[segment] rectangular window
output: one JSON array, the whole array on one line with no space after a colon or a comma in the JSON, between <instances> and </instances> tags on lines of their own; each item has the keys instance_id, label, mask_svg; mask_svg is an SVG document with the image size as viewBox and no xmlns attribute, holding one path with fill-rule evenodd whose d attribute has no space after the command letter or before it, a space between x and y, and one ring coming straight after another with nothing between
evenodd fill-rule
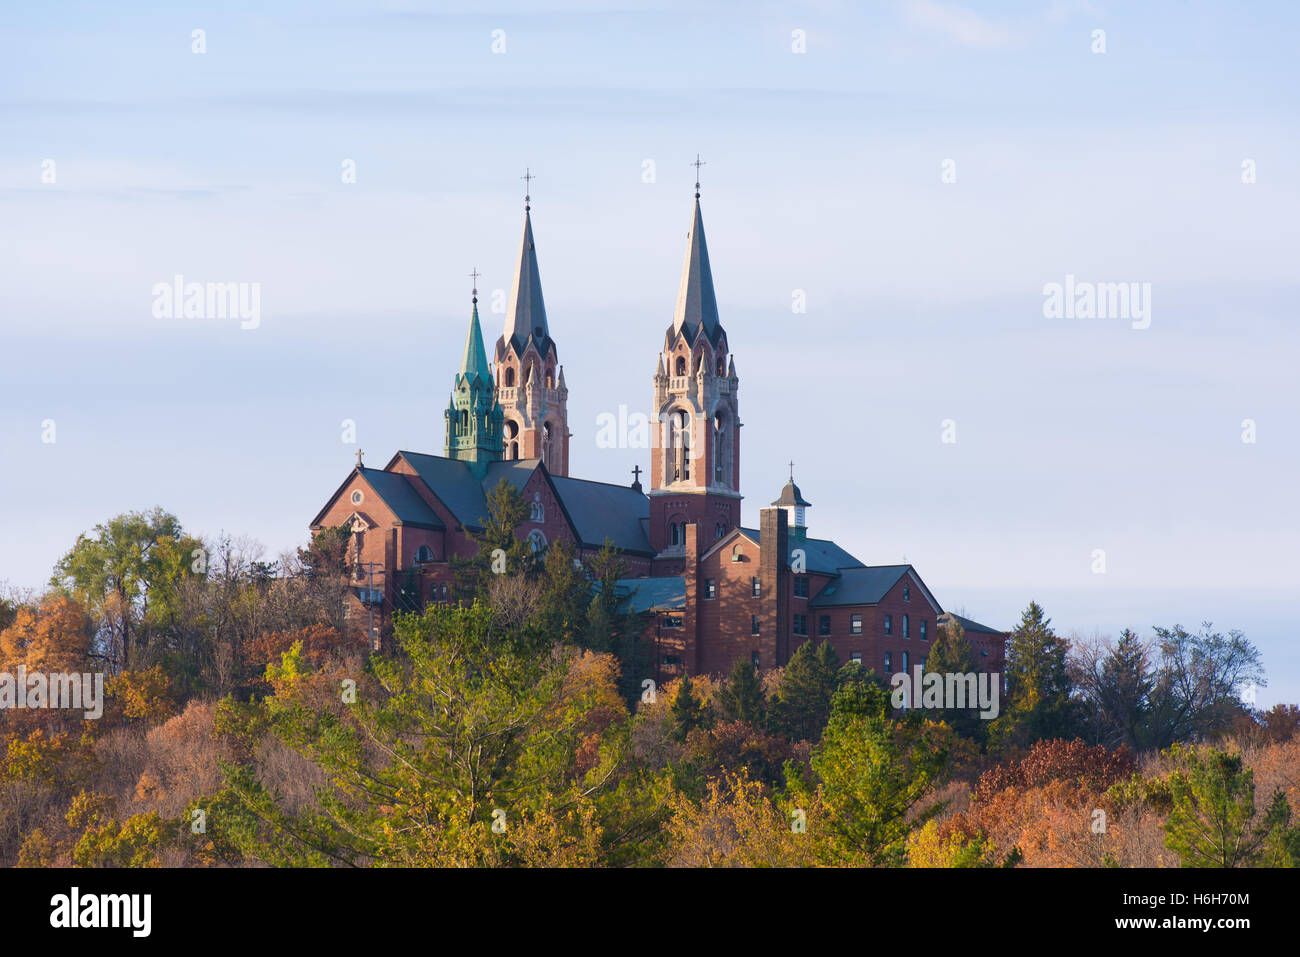
<instances>
[{"instance_id":1,"label":"rectangular window","mask_svg":"<svg viewBox=\"0 0 1300 957\"><path fill-rule=\"evenodd\" d=\"M905 614L902 617L902 637L906 638L910 638L909 629L909 616Z\"/></svg>"},{"instance_id":2,"label":"rectangular window","mask_svg":"<svg viewBox=\"0 0 1300 957\"><path fill-rule=\"evenodd\" d=\"M663 623L665 628L679 628L683 627L683 618L680 616L666 616Z\"/></svg>"},{"instance_id":3,"label":"rectangular window","mask_svg":"<svg viewBox=\"0 0 1300 957\"><path fill-rule=\"evenodd\" d=\"M910 601L910 586L905 583L903 587L903 601Z\"/></svg>"},{"instance_id":4,"label":"rectangular window","mask_svg":"<svg viewBox=\"0 0 1300 957\"><path fill-rule=\"evenodd\" d=\"M664 655L662 658L662 664L666 666L678 666L681 662L680 656L674 655Z\"/></svg>"},{"instance_id":5,"label":"rectangular window","mask_svg":"<svg viewBox=\"0 0 1300 957\"><path fill-rule=\"evenodd\" d=\"M862 615L856 613L851 615L850 622L850 630L851 634L862 634Z\"/></svg>"},{"instance_id":6,"label":"rectangular window","mask_svg":"<svg viewBox=\"0 0 1300 957\"><path fill-rule=\"evenodd\" d=\"M909 653L905 651L902 654L902 668L905 673L909 672Z\"/></svg>"},{"instance_id":7,"label":"rectangular window","mask_svg":"<svg viewBox=\"0 0 1300 957\"><path fill-rule=\"evenodd\" d=\"M752 597L760 597L761 591L761 585L758 577L752 577Z\"/></svg>"},{"instance_id":8,"label":"rectangular window","mask_svg":"<svg viewBox=\"0 0 1300 957\"><path fill-rule=\"evenodd\" d=\"M818 620L818 636L829 636L831 633L831 615L819 615Z\"/></svg>"},{"instance_id":9,"label":"rectangular window","mask_svg":"<svg viewBox=\"0 0 1300 957\"><path fill-rule=\"evenodd\" d=\"M884 635L892 635L892 615L886 614L884 617Z\"/></svg>"},{"instance_id":10,"label":"rectangular window","mask_svg":"<svg viewBox=\"0 0 1300 957\"><path fill-rule=\"evenodd\" d=\"M760 653L757 651L753 651L751 657L751 662L756 671L760 666Z\"/></svg>"},{"instance_id":11,"label":"rectangular window","mask_svg":"<svg viewBox=\"0 0 1300 957\"><path fill-rule=\"evenodd\" d=\"M760 620L758 615L751 615L751 635L760 635Z\"/></svg>"},{"instance_id":12,"label":"rectangular window","mask_svg":"<svg viewBox=\"0 0 1300 957\"><path fill-rule=\"evenodd\" d=\"M794 582L794 596L800 598L807 598L809 593L809 582L807 576L795 576L793 580Z\"/></svg>"},{"instance_id":13,"label":"rectangular window","mask_svg":"<svg viewBox=\"0 0 1300 957\"><path fill-rule=\"evenodd\" d=\"M802 614L795 614L793 617L793 634L799 636L807 636L807 616Z\"/></svg>"},{"instance_id":14,"label":"rectangular window","mask_svg":"<svg viewBox=\"0 0 1300 957\"><path fill-rule=\"evenodd\" d=\"M850 652L850 662L861 666L862 662L862 652Z\"/></svg>"},{"instance_id":15,"label":"rectangular window","mask_svg":"<svg viewBox=\"0 0 1300 957\"><path fill-rule=\"evenodd\" d=\"M704 597L707 599L714 599L716 596L716 580L712 579L705 579L705 592Z\"/></svg>"},{"instance_id":16,"label":"rectangular window","mask_svg":"<svg viewBox=\"0 0 1300 957\"><path fill-rule=\"evenodd\" d=\"M920 640L924 641L927 640L927 620L923 618L919 623L919 634Z\"/></svg>"},{"instance_id":17,"label":"rectangular window","mask_svg":"<svg viewBox=\"0 0 1300 957\"><path fill-rule=\"evenodd\" d=\"M884 654L884 669L887 674L892 674L893 664L892 652L887 650Z\"/></svg>"}]
</instances>

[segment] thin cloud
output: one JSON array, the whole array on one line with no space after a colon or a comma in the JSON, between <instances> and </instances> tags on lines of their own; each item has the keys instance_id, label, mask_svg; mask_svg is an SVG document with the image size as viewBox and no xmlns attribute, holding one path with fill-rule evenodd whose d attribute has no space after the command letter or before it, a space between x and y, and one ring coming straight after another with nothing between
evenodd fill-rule
<instances>
[{"instance_id":1,"label":"thin cloud","mask_svg":"<svg viewBox=\"0 0 1300 957\"><path fill-rule=\"evenodd\" d=\"M907 0L903 8L905 19L913 26L944 33L962 46L981 48L993 48L1011 45L1016 39L1010 30L985 19L973 11L955 4L935 2L935 0Z\"/></svg>"}]
</instances>

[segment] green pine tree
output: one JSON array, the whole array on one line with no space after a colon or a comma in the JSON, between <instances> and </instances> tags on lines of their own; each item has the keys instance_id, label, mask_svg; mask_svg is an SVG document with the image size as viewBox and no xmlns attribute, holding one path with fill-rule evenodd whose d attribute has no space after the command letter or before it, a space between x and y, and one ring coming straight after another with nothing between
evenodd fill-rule
<instances>
[{"instance_id":1,"label":"green pine tree","mask_svg":"<svg viewBox=\"0 0 1300 957\"><path fill-rule=\"evenodd\" d=\"M720 714L728 720L745 721L757 727L762 725L765 718L766 704L760 679L752 663L742 658L737 658L727 682L718 695L718 706Z\"/></svg>"}]
</instances>

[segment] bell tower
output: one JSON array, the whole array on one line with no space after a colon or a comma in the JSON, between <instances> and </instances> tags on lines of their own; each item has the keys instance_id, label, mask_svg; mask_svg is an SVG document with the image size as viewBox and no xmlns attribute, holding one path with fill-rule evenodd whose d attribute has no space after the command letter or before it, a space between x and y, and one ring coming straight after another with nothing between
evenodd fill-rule
<instances>
[{"instance_id":1,"label":"bell tower","mask_svg":"<svg viewBox=\"0 0 1300 957\"><path fill-rule=\"evenodd\" d=\"M740 522L740 422L738 416L738 376L719 317L701 214L699 184L697 180L691 226L673 322L667 330L654 377L653 408L656 416L651 441L650 542L657 552L671 555L684 548L686 524L699 524L698 542L701 552Z\"/></svg>"},{"instance_id":2,"label":"bell tower","mask_svg":"<svg viewBox=\"0 0 1300 957\"><path fill-rule=\"evenodd\" d=\"M484 347L477 308L477 291L475 287L471 319L460 370L455 377L450 401L446 413L446 457L467 462L480 479L485 475L488 464L502 458L502 410L496 399Z\"/></svg>"},{"instance_id":3,"label":"bell tower","mask_svg":"<svg viewBox=\"0 0 1300 957\"><path fill-rule=\"evenodd\" d=\"M540 458L551 475L569 475L569 432L567 422L567 388L554 341L549 332L531 223L530 196L526 194L523 236L509 302L504 333L495 346L496 395L503 414L502 454L505 460ZM531 182L531 171L524 178Z\"/></svg>"}]
</instances>

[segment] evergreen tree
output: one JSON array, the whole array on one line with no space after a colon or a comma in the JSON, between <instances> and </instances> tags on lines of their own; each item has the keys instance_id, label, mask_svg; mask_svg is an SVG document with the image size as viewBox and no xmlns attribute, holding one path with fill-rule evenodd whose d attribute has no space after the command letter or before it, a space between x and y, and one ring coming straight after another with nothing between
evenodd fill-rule
<instances>
[{"instance_id":1,"label":"evergreen tree","mask_svg":"<svg viewBox=\"0 0 1300 957\"><path fill-rule=\"evenodd\" d=\"M1095 692L1097 713L1098 741L1112 748L1125 744L1137 751L1147 743L1146 724L1151 705L1150 698L1154 684L1149 668L1146 648L1132 630L1124 629L1116 645L1102 662L1098 684Z\"/></svg>"},{"instance_id":2,"label":"evergreen tree","mask_svg":"<svg viewBox=\"0 0 1300 957\"><path fill-rule=\"evenodd\" d=\"M968 675L977 673L975 653L959 621L950 615L948 621L940 627L924 667L926 673ZM935 715L935 719L945 721L957 734L969 739L982 742L986 736L987 722L980 718L977 701L968 701L965 708L944 708Z\"/></svg>"},{"instance_id":3,"label":"evergreen tree","mask_svg":"<svg viewBox=\"0 0 1300 957\"><path fill-rule=\"evenodd\" d=\"M685 674L679 684L672 706L672 713L675 727L674 736L679 742L684 742L691 731L697 728L705 726L707 722L707 716L705 708L695 696L689 674Z\"/></svg>"},{"instance_id":4,"label":"evergreen tree","mask_svg":"<svg viewBox=\"0 0 1300 957\"><path fill-rule=\"evenodd\" d=\"M1077 709L1070 697L1071 683L1067 669L1068 642L1057 636L1043 610L1036 602L1031 602L1022 615L1020 623L1010 634L1006 644L1005 676L1007 685L1007 699L990 729L990 741L1002 747L1027 746L1038 740L1076 737L1078 730Z\"/></svg>"},{"instance_id":5,"label":"evergreen tree","mask_svg":"<svg viewBox=\"0 0 1300 957\"><path fill-rule=\"evenodd\" d=\"M815 643L810 639L797 649L784 669L778 689L774 712L777 726L792 740L817 741L829 717L831 700L838 684L839 659L829 642Z\"/></svg>"},{"instance_id":6,"label":"evergreen tree","mask_svg":"<svg viewBox=\"0 0 1300 957\"><path fill-rule=\"evenodd\" d=\"M721 715L728 720L738 720L747 722L755 726L761 726L765 718L766 704L760 679L752 663L741 657L734 664L727 683L718 695L718 704Z\"/></svg>"}]
</instances>

